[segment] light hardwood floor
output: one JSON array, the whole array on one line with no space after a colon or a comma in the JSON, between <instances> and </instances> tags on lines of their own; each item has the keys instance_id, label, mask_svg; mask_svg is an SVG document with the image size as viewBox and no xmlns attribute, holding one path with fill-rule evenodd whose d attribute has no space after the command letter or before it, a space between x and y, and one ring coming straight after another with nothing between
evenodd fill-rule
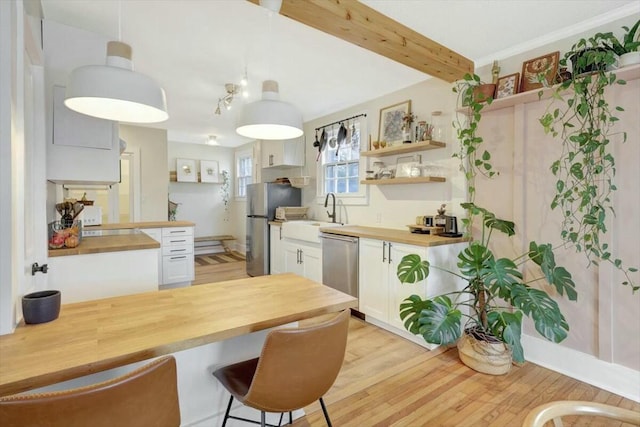
<instances>
[{"instance_id":1,"label":"light hardwood floor","mask_svg":"<svg viewBox=\"0 0 640 427\"><path fill-rule=\"evenodd\" d=\"M455 348L430 351L352 316L344 365L334 385L324 398L334 426L347 427L427 426L436 427L519 427L528 411L540 404L556 400L586 400L611 404L640 412L640 404L531 363L518 367L514 366L509 374L497 377L481 374L469 369L460 362ZM203 267L196 264L196 283L205 283L246 277L244 261ZM305 408L306 416L294 422L295 427L322 427L327 426L318 403ZM601 418L593 419L570 417L564 419L564 426L618 427L627 425ZM323 320L325 316L303 322L307 324Z\"/></svg>"}]
</instances>

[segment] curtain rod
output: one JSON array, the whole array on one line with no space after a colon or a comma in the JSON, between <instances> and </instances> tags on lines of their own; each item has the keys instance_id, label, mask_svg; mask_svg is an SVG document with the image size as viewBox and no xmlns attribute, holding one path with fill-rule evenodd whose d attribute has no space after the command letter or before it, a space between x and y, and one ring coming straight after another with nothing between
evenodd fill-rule
<instances>
[{"instance_id":1,"label":"curtain rod","mask_svg":"<svg viewBox=\"0 0 640 427\"><path fill-rule=\"evenodd\" d=\"M365 113L361 114L360 114L340 120L315 128L316 132L327 127L337 124L354 119L360 117L365 117L368 115Z\"/></svg>"}]
</instances>

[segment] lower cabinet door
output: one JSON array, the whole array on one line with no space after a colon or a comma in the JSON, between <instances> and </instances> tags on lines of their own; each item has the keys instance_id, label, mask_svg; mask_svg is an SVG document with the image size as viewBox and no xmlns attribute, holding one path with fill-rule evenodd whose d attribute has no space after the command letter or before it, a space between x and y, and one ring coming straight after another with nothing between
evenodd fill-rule
<instances>
[{"instance_id":1,"label":"lower cabinet door","mask_svg":"<svg viewBox=\"0 0 640 427\"><path fill-rule=\"evenodd\" d=\"M301 257L303 273L303 276L318 283L322 283L322 250L319 248L305 246L301 248Z\"/></svg>"},{"instance_id":2,"label":"lower cabinet door","mask_svg":"<svg viewBox=\"0 0 640 427\"><path fill-rule=\"evenodd\" d=\"M388 271L387 258L388 254L387 249L386 242L371 239L359 238L359 310L367 316L370 316L381 321L387 322L388 318L389 294L387 275Z\"/></svg>"},{"instance_id":3,"label":"lower cabinet door","mask_svg":"<svg viewBox=\"0 0 640 427\"><path fill-rule=\"evenodd\" d=\"M188 255L183 255L167 256L163 257L163 285L192 281L194 277L194 267L193 254Z\"/></svg>"},{"instance_id":4,"label":"lower cabinet door","mask_svg":"<svg viewBox=\"0 0 640 427\"><path fill-rule=\"evenodd\" d=\"M282 272L288 272L297 274L301 276L304 276L303 265L301 262L301 258L300 249L299 245L290 242L286 241L282 241L283 260L284 260L282 267L283 268Z\"/></svg>"}]
</instances>

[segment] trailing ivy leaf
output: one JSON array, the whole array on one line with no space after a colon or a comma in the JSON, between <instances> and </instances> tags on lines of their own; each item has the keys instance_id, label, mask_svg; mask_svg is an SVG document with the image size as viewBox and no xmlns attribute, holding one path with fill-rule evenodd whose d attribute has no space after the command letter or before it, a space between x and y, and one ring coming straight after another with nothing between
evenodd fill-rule
<instances>
[{"instance_id":1,"label":"trailing ivy leaf","mask_svg":"<svg viewBox=\"0 0 640 427\"><path fill-rule=\"evenodd\" d=\"M417 295L412 295L405 299L400 305L400 317L404 322L404 327L410 332L416 335L420 335L420 325L419 321L420 315L423 310L427 310L431 308L432 304L430 300L423 300Z\"/></svg>"},{"instance_id":2,"label":"trailing ivy leaf","mask_svg":"<svg viewBox=\"0 0 640 427\"><path fill-rule=\"evenodd\" d=\"M403 257L397 268L397 278L403 283L416 283L428 277L430 263L426 260L422 260L420 256L416 254L410 254Z\"/></svg>"},{"instance_id":3,"label":"trailing ivy leaf","mask_svg":"<svg viewBox=\"0 0 640 427\"><path fill-rule=\"evenodd\" d=\"M512 313L505 311L492 311L488 313L489 328L493 335L499 338L509 346L512 352L512 357L515 362L520 363L524 363L524 351L521 342L521 336L522 312L518 310Z\"/></svg>"},{"instance_id":4,"label":"trailing ivy leaf","mask_svg":"<svg viewBox=\"0 0 640 427\"><path fill-rule=\"evenodd\" d=\"M420 322L420 333L428 343L443 345L455 343L461 335L461 312L452 306L451 300L446 296L439 296L431 300L431 306L421 311L419 322Z\"/></svg>"}]
</instances>

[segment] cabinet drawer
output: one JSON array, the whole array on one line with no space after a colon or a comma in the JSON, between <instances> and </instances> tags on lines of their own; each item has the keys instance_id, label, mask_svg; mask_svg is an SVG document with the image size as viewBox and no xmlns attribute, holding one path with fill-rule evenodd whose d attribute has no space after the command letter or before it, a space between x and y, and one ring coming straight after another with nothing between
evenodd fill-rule
<instances>
[{"instance_id":1,"label":"cabinet drawer","mask_svg":"<svg viewBox=\"0 0 640 427\"><path fill-rule=\"evenodd\" d=\"M180 236L163 236L162 241L162 247L168 246L172 246L179 245L179 246L188 245L193 246L194 242L193 240L193 236L184 235Z\"/></svg>"},{"instance_id":2,"label":"cabinet drawer","mask_svg":"<svg viewBox=\"0 0 640 427\"><path fill-rule=\"evenodd\" d=\"M164 245L163 243L162 250L162 256L176 255L189 254L189 255L193 254L193 244L182 244Z\"/></svg>"},{"instance_id":3,"label":"cabinet drawer","mask_svg":"<svg viewBox=\"0 0 640 427\"><path fill-rule=\"evenodd\" d=\"M194 280L194 263L192 254L186 255L172 255L163 257L163 284L166 285L181 282L188 282Z\"/></svg>"},{"instance_id":4,"label":"cabinet drawer","mask_svg":"<svg viewBox=\"0 0 640 427\"><path fill-rule=\"evenodd\" d=\"M166 227L162 229L162 235L163 237L170 236L193 236L193 227Z\"/></svg>"}]
</instances>

